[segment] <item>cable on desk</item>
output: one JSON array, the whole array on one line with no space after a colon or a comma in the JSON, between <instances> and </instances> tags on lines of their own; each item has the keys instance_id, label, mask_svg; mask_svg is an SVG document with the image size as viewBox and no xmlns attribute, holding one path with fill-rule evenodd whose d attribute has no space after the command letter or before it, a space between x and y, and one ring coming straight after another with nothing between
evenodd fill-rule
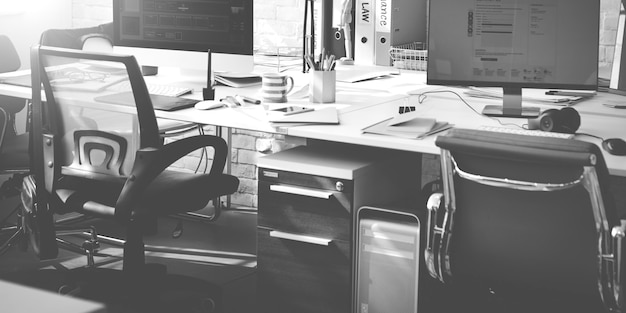
<instances>
[{"instance_id":1,"label":"cable on desk","mask_svg":"<svg viewBox=\"0 0 626 313\"><path fill-rule=\"evenodd\" d=\"M605 139L605 138L595 135L587 133L582 133L576 132L575 135L580 135L587 136L599 139L599 140L604 141Z\"/></svg>"},{"instance_id":2,"label":"cable on desk","mask_svg":"<svg viewBox=\"0 0 626 313\"><path fill-rule=\"evenodd\" d=\"M418 97L418 103L422 105L423 101L427 98L426 94L437 93L451 93L458 97L463 103L475 113L480 116L489 118L497 121L500 125L505 126L514 126L518 127L522 129L527 129L527 123L521 126L513 123L504 123L499 119L495 117L491 116L484 115L475 109L458 93L454 91L450 90L433 90L431 91L426 91L417 95Z\"/></svg>"}]
</instances>

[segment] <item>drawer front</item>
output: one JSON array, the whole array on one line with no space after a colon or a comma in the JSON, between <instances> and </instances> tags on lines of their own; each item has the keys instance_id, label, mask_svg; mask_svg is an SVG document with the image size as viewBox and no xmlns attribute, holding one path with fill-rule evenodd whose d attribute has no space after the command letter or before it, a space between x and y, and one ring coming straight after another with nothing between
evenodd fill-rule
<instances>
[{"instance_id":1,"label":"drawer front","mask_svg":"<svg viewBox=\"0 0 626 313\"><path fill-rule=\"evenodd\" d=\"M351 180L342 179L291 172L271 169L259 168L259 181L262 181L270 183L276 183L306 187L323 190L333 191L337 191L351 194L353 191L353 185Z\"/></svg>"},{"instance_id":2,"label":"drawer front","mask_svg":"<svg viewBox=\"0 0 626 313\"><path fill-rule=\"evenodd\" d=\"M257 272L258 278L258 300L261 311L265 313L286 312L297 312L301 313L312 312L342 313L350 312L351 298L350 267L351 262L349 242L343 241L332 241L327 245L280 238L270 235L271 229L259 227L258 232Z\"/></svg>"},{"instance_id":3,"label":"drawer front","mask_svg":"<svg viewBox=\"0 0 626 313\"><path fill-rule=\"evenodd\" d=\"M258 225L292 233L324 237L330 239L349 240L351 225L350 220L351 200L352 194L345 193L328 190L313 189L299 186L260 181L259 185L258 198Z\"/></svg>"}]
</instances>

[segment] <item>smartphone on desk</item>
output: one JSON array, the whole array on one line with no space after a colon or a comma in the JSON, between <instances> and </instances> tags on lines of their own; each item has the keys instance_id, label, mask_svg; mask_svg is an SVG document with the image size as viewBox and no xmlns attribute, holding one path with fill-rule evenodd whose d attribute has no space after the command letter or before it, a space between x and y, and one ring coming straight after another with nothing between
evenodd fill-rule
<instances>
[{"instance_id":1,"label":"smartphone on desk","mask_svg":"<svg viewBox=\"0 0 626 313\"><path fill-rule=\"evenodd\" d=\"M270 112L276 112L285 115L289 115L313 111L314 109L312 108L300 106L290 106L286 107L279 108L273 109L271 109Z\"/></svg>"}]
</instances>

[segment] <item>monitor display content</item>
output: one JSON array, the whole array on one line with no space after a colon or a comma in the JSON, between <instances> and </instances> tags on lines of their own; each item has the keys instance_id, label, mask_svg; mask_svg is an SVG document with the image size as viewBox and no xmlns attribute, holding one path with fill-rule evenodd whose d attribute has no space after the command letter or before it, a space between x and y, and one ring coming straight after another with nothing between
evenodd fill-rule
<instances>
[{"instance_id":1,"label":"monitor display content","mask_svg":"<svg viewBox=\"0 0 626 313\"><path fill-rule=\"evenodd\" d=\"M483 113L498 116L524 117L538 115L538 108L521 107L521 88L578 89L597 90L598 65L600 0L579 1L563 0L439 0L429 2L429 17L427 83L433 85L475 86L480 87L503 87L504 106L488 106Z\"/></svg>"},{"instance_id":2,"label":"monitor display content","mask_svg":"<svg viewBox=\"0 0 626 313\"><path fill-rule=\"evenodd\" d=\"M253 0L185 0L181 1L167 0L113 0L114 43L115 47L133 47L147 49L137 60L145 65L154 65L149 63L165 63L178 61L184 63L186 58L194 59L199 55L198 61L206 63L206 52L210 50L214 56L218 54L248 56L252 61L253 49ZM161 53L155 49L185 52L199 52L203 54L188 54L182 53L156 56L150 55ZM195 66L191 64L182 66ZM233 66L237 65L235 61Z\"/></svg>"}]
</instances>

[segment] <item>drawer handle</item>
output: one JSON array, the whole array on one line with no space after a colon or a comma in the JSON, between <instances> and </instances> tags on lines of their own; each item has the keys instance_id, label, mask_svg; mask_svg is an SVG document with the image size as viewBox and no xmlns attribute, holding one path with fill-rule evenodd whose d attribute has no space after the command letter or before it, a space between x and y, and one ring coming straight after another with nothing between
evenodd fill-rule
<instances>
[{"instance_id":1,"label":"drawer handle","mask_svg":"<svg viewBox=\"0 0 626 313\"><path fill-rule=\"evenodd\" d=\"M270 237L283 239L301 242L319 245L328 246L332 241L331 239L327 239L316 237L301 235L292 234L274 230L269 232Z\"/></svg>"},{"instance_id":2,"label":"drawer handle","mask_svg":"<svg viewBox=\"0 0 626 313\"><path fill-rule=\"evenodd\" d=\"M283 185L270 185L270 190L273 191L291 194L318 198L325 199L329 199L333 196L332 192L323 191L296 187Z\"/></svg>"}]
</instances>

